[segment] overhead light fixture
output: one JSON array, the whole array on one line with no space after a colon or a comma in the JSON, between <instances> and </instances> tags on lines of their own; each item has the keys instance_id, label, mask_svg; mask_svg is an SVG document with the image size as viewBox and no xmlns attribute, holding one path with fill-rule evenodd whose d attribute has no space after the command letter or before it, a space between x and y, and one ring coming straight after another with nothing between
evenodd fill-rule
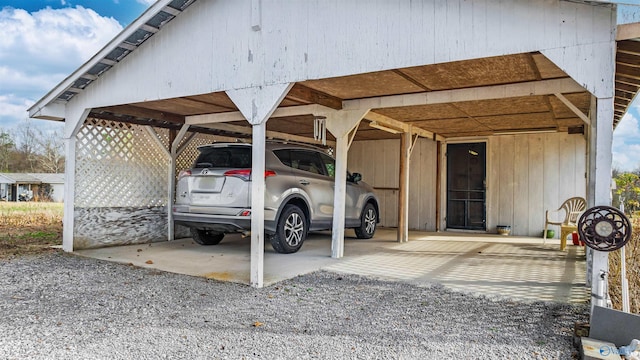
<instances>
[{"instance_id":1,"label":"overhead light fixture","mask_svg":"<svg viewBox=\"0 0 640 360\"><path fill-rule=\"evenodd\" d=\"M403 130L390 127L386 126L387 125L382 125L375 121L371 121L369 125L374 128L387 132L394 134L399 134L404 132Z\"/></svg>"}]
</instances>

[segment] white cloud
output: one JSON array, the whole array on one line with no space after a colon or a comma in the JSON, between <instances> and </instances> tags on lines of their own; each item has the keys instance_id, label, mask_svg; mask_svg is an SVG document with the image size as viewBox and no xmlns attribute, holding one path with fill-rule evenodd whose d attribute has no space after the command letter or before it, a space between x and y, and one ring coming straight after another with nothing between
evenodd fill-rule
<instances>
[{"instance_id":1,"label":"white cloud","mask_svg":"<svg viewBox=\"0 0 640 360\"><path fill-rule=\"evenodd\" d=\"M156 2L156 0L137 0L137 2L148 6Z\"/></svg>"},{"instance_id":2,"label":"white cloud","mask_svg":"<svg viewBox=\"0 0 640 360\"><path fill-rule=\"evenodd\" d=\"M638 169L640 166L640 131L638 118L629 111L621 120L614 132L613 137L612 154L613 152L613 167L620 170L627 171L632 171Z\"/></svg>"},{"instance_id":3,"label":"white cloud","mask_svg":"<svg viewBox=\"0 0 640 360\"><path fill-rule=\"evenodd\" d=\"M0 101L0 126L5 128L14 126L20 120L25 118L27 107L47 92L93 55L118 33L122 30L122 26L113 17L102 17L94 11L80 6L73 8L52 9L47 8L31 13L24 10L5 7L0 10L0 26L2 33L0 40ZM23 107L19 112L16 107Z\"/></svg>"},{"instance_id":4,"label":"white cloud","mask_svg":"<svg viewBox=\"0 0 640 360\"><path fill-rule=\"evenodd\" d=\"M16 119L22 119L27 118L27 114L26 109L34 103L26 99L20 98L13 96L0 95L0 118L8 117Z\"/></svg>"}]
</instances>

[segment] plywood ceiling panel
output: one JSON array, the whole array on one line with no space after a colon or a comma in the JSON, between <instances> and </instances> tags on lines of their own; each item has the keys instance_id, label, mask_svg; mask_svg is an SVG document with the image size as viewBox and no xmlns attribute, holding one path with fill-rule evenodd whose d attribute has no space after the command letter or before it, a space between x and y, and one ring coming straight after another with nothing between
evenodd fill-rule
<instances>
[{"instance_id":1,"label":"plywood ceiling panel","mask_svg":"<svg viewBox=\"0 0 640 360\"><path fill-rule=\"evenodd\" d=\"M301 84L308 87L331 95L343 99L348 99L410 93L421 92L425 90L414 84L396 73L392 71L379 72L355 75L329 79L315 80L301 82Z\"/></svg>"},{"instance_id":2,"label":"plywood ceiling panel","mask_svg":"<svg viewBox=\"0 0 640 360\"><path fill-rule=\"evenodd\" d=\"M432 90L441 90L511 83L536 80L536 72L527 58L528 54L512 55L454 62L400 69L400 71Z\"/></svg>"},{"instance_id":3,"label":"plywood ceiling panel","mask_svg":"<svg viewBox=\"0 0 640 360\"><path fill-rule=\"evenodd\" d=\"M550 107L543 96L527 96L525 97L521 97L501 99L480 101L473 101L456 103L455 106L471 116L486 116L508 114L535 113L544 112L548 112Z\"/></svg>"},{"instance_id":4,"label":"plywood ceiling panel","mask_svg":"<svg viewBox=\"0 0 640 360\"><path fill-rule=\"evenodd\" d=\"M473 118L478 122L493 130L500 131L523 129L553 128L558 127L552 116L548 113L537 113L535 114L520 114L496 116L479 117Z\"/></svg>"},{"instance_id":5,"label":"plywood ceiling panel","mask_svg":"<svg viewBox=\"0 0 640 360\"><path fill-rule=\"evenodd\" d=\"M550 60L540 53L536 53L531 55L538 70L542 79L546 79L567 77L567 74Z\"/></svg>"},{"instance_id":6,"label":"plywood ceiling panel","mask_svg":"<svg viewBox=\"0 0 640 360\"><path fill-rule=\"evenodd\" d=\"M216 93L211 93L199 95L191 96L186 98L210 104L226 108L230 110L237 110L237 108L225 92L214 92Z\"/></svg>"},{"instance_id":7,"label":"plywood ceiling panel","mask_svg":"<svg viewBox=\"0 0 640 360\"><path fill-rule=\"evenodd\" d=\"M412 125L438 134L462 132L488 131L492 130L486 126L481 124L473 119L465 118L460 118L458 119L436 120L429 120L412 122Z\"/></svg>"},{"instance_id":8,"label":"plywood ceiling panel","mask_svg":"<svg viewBox=\"0 0 640 360\"><path fill-rule=\"evenodd\" d=\"M374 109L375 112L397 120L404 121L429 120L457 118L465 117L467 115L451 104L435 104L433 105L424 105L416 106L398 107L378 109Z\"/></svg>"}]
</instances>

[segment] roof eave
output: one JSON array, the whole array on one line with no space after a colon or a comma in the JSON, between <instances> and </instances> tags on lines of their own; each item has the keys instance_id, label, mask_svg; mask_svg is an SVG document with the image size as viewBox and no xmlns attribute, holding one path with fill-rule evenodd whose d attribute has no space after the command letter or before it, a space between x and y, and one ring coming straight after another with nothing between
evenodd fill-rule
<instances>
[{"instance_id":1,"label":"roof eave","mask_svg":"<svg viewBox=\"0 0 640 360\"><path fill-rule=\"evenodd\" d=\"M73 83L94 66L99 63L137 30L142 27L165 7L173 1L171 0L159 0L151 6L139 17L124 29L98 52L86 62L51 90L27 110L30 118L64 120L64 102L56 101L57 98L73 85ZM55 106L50 106L55 103ZM62 112L59 111L62 107Z\"/></svg>"}]
</instances>

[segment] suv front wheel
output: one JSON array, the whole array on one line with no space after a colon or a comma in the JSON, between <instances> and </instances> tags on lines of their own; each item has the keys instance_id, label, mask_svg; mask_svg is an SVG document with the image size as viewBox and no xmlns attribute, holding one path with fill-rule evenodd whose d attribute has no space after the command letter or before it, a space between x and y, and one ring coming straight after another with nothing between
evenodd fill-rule
<instances>
[{"instance_id":1,"label":"suv front wheel","mask_svg":"<svg viewBox=\"0 0 640 360\"><path fill-rule=\"evenodd\" d=\"M373 204L369 203L364 207L361 216L361 225L354 229L356 234L357 238L362 239L369 239L373 237L376 229L377 219L377 213L376 209Z\"/></svg>"},{"instance_id":2,"label":"suv front wheel","mask_svg":"<svg viewBox=\"0 0 640 360\"><path fill-rule=\"evenodd\" d=\"M296 205L289 204L285 206L278 220L275 234L270 237L270 241L275 251L279 253L293 253L298 251L306 238L308 227L304 212Z\"/></svg>"}]
</instances>

